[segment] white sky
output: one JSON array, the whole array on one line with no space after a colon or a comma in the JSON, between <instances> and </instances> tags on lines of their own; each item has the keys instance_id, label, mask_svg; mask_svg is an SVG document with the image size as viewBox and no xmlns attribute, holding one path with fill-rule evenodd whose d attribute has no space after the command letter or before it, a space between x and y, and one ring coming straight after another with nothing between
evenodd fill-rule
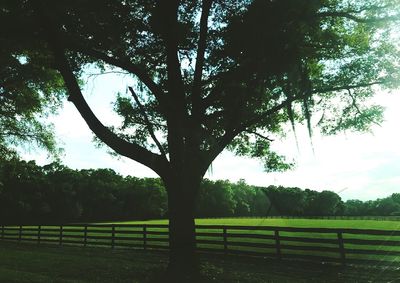
<instances>
[{"instance_id":1,"label":"white sky","mask_svg":"<svg viewBox=\"0 0 400 283\"><path fill-rule=\"evenodd\" d=\"M376 98L379 103L386 107L385 121L381 127L374 127L374 134L358 134L350 133L328 137L322 137L315 132L313 139L315 154L313 154L305 125L298 125L297 130L300 152L298 152L293 135L289 133L287 139L280 141L274 141L272 147L280 153L285 155L290 159L295 159L297 164L296 169L283 173L264 173L261 162L247 158L236 157L228 152L224 152L212 163L212 169L205 177L212 179L227 179L234 182L244 178L248 184L263 186L279 185L313 189L318 191L329 190L337 192L344 200L351 199L367 200L385 197L400 191L400 136L398 123L400 119L400 91L395 91L391 94L379 94ZM77 169L90 168L111 168L123 175L131 175L139 177L157 177L154 172L138 163L123 157L115 158L108 154L104 148L96 148L93 142L93 135L71 102L66 102L58 116L52 118L56 128L56 134L62 142L62 146L65 150L62 162L71 168ZM126 92L127 83L133 84L133 81L121 76L111 75L107 75L89 79L84 94L93 110L105 125L110 125L120 120L112 112L112 107L110 103L117 91ZM24 159L34 159L41 165L48 162L45 152L37 151L24 154Z\"/></svg>"}]
</instances>

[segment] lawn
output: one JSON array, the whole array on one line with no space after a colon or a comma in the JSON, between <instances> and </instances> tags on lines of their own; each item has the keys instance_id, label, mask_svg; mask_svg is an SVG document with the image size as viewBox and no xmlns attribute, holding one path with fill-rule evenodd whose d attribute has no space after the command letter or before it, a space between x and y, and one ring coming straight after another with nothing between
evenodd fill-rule
<instances>
[{"instance_id":1,"label":"lawn","mask_svg":"<svg viewBox=\"0 0 400 283\"><path fill-rule=\"evenodd\" d=\"M291 227L320 228L347 228L389 230L400 230L400 221L389 221L367 220L337 220L315 219L287 219L255 218L211 218L209 219L196 219L196 224L201 225L232 225L255 226L268 226ZM151 220L147 221L136 221L114 222L120 224L168 224L168 220Z\"/></svg>"},{"instance_id":2,"label":"lawn","mask_svg":"<svg viewBox=\"0 0 400 283\"><path fill-rule=\"evenodd\" d=\"M277 254L276 244L273 231L257 230L248 231L233 229L227 229L227 241L224 246L224 241L221 228L212 229L208 228L195 230L203 235L197 236L198 248L209 249L222 253L226 247L229 253L256 253L260 256L267 256L271 258L276 258ZM287 219L236 218L226 218L222 219L196 219L196 225L231 225L257 227L263 226L309 228L348 228L386 230L400 230L400 221L354 220ZM337 233L299 232L280 231L281 255L286 258L296 258L324 261L341 262ZM347 263L355 263L367 260L371 264L376 264L394 266L400 266L400 236L386 235L369 235L343 234L345 252ZM66 226L62 232L63 245L88 246L109 248L113 245L117 249L136 247L143 250L144 239L143 234L143 227L124 226L115 228L115 241L111 239L111 225L97 227L90 227L87 231L87 241L83 240L85 233L82 226ZM168 224L167 220L116 222L113 224L148 224L147 231L146 248L151 249L168 248L168 237L167 228L151 227L151 224ZM60 233L59 226L52 227L42 226L41 242L52 243L58 246ZM24 226L21 236L22 242L31 242L36 243L38 238L37 226ZM8 232L8 237L15 240L19 240L19 228L15 227ZM359 244L358 241L374 241L373 244ZM250 235L243 237L243 233Z\"/></svg>"},{"instance_id":3,"label":"lawn","mask_svg":"<svg viewBox=\"0 0 400 283\"><path fill-rule=\"evenodd\" d=\"M255 218L218 218L214 219L196 219L196 225L220 225L257 226L289 227L302 228L339 228L383 230L400 230L400 221L362 220L338 220L316 219L287 219ZM345 243L344 247L348 250L355 250L355 253L346 254L346 258L355 262L359 260L367 260L372 261L376 264L381 264L400 265L400 246L396 245L388 246L384 244L365 245ZM294 246L309 246L311 249L320 247L337 248L337 243L331 244L311 243L288 241L281 241L281 245L286 245L287 249L282 249L283 254L289 256L304 256L331 258L339 261L340 255L337 251L329 252L314 250L298 250L291 247ZM262 252L274 255L277 251L273 248L253 248L245 246L241 246L241 243L247 242L270 244L275 244L274 240L265 240L245 238L237 239L232 239L240 245L234 246L230 245L230 249L234 250L254 252ZM289 237L297 237L332 240L337 240L337 233L303 233L281 232L279 235ZM343 234L345 240L353 240L398 241L400 244L400 236L359 235L349 234ZM144 221L118 222L118 224L167 224L168 220L151 220ZM223 249L222 245L198 244L199 247ZM272 232L262 231L251 231L251 234L272 235ZM201 239L222 241L222 237L197 237ZM221 230L198 229L197 232L214 232L221 233ZM378 254L364 254L361 250L377 251ZM229 232L238 233L243 233L243 231L233 230Z\"/></svg>"},{"instance_id":4,"label":"lawn","mask_svg":"<svg viewBox=\"0 0 400 283\"><path fill-rule=\"evenodd\" d=\"M73 282L77 283L92 282L135 282L140 283L163 282L163 273L167 265L167 253L135 250L114 250L99 248L89 248L42 246L0 242L0 282L38 282L42 283L49 282ZM282 262L257 258L200 254L200 261L201 274L197 282L238 282L242 283L281 282L393 282L400 277L400 271L395 269L363 268L348 267L344 268L335 266L287 261Z\"/></svg>"}]
</instances>

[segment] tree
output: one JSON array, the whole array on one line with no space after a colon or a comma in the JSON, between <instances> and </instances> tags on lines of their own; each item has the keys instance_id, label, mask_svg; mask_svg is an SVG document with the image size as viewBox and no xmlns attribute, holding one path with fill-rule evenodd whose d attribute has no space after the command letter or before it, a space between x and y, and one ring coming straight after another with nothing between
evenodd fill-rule
<instances>
[{"instance_id":1,"label":"tree","mask_svg":"<svg viewBox=\"0 0 400 283\"><path fill-rule=\"evenodd\" d=\"M199 189L197 201L196 206L196 216L201 217L226 217L233 216L235 211L236 205L234 198L234 193L232 188L232 184L225 180L226 181L221 180L214 182L205 178L202 183Z\"/></svg>"},{"instance_id":2,"label":"tree","mask_svg":"<svg viewBox=\"0 0 400 283\"><path fill-rule=\"evenodd\" d=\"M365 203L360 200L356 200L352 199L345 202L345 206L344 215L355 216L363 216L367 215L367 211Z\"/></svg>"},{"instance_id":3,"label":"tree","mask_svg":"<svg viewBox=\"0 0 400 283\"><path fill-rule=\"evenodd\" d=\"M306 202L306 195L301 189L297 188L285 188L281 186L277 187L271 186L264 190L266 194L270 200L275 209L279 215L289 215L287 216L296 215L300 215L304 214Z\"/></svg>"},{"instance_id":4,"label":"tree","mask_svg":"<svg viewBox=\"0 0 400 283\"><path fill-rule=\"evenodd\" d=\"M0 13L1 45L5 42L5 57L26 56L26 65L54 72L55 76L31 83L28 87L42 89L41 83L62 78L70 101L74 104L97 138L117 153L133 159L155 171L164 182L168 196L170 239L170 272L186 270L189 274L195 265L194 207L201 180L210 164L226 148L238 154L261 158L267 170L284 170L291 167L283 157L270 150L273 137L282 134L284 124L306 121L311 135L315 116L323 133L330 134L347 129L364 131L382 120L382 107L367 102L374 92L375 84L393 88L398 80L399 55L393 39L396 35L394 22L399 20L399 3L395 0L291 0L269 1L256 0L228 1L213 0L191 1L151 1L71 0L67 1L27 0L15 1L3 0ZM81 93L79 78L88 64L94 64L104 71L125 71L137 79L137 85L127 86L130 96L118 95L115 105L116 112L124 119L122 125L112 128L105 125L96 117ZM16 79L24 80L16 70L10 70Z\"/></svg>"},{"instance_id":5,"label":"tree","mask_svg":"<svg viewBox=\"0 0 400 283\"><path fill-rule=\"evenodd\" d=\"M308 206L306 209L309 214L315 216L327 216L340 215L343 211L344 206L340 196L333 192L329 191L323 191L320 193L315 193L309 192L309 197Z\"/></svg>"},{"instance_id":6,"label":"tree","mask_svg":"<svg viewBox=\"0 0 400 283\"><path fill-rule=\"evenodd\" d=\"M7 36L3 30L9 18L1 19L2 28L0 38L0 107L0 158L8 158L13 157L17 154L16 147L20 146L32 147L33 143L39 147L44 148L54 155L58 152L51 124L45 120L48 115L54 113L60 104L60 100L64 92L63 82L61 77L54 69L46 68L42 68L41 65L46 60L39 51L25 48L21 42L17 42ZM3 0L0 5L2 17L7 9L7 3ZM8 27L10 32L18 32L12 27Z\"/></svg>"}]
</instances>

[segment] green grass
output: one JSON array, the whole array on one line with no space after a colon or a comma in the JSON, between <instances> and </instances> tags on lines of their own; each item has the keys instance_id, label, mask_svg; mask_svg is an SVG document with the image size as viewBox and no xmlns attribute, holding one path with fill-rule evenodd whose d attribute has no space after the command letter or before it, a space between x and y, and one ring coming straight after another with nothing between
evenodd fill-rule
<instances>
[{"instance_id":1,"label":"green grass","mask_svg":"<svg viewBox=\"0 0 400 283\"><path fill-rule=\"evenodd\" d=\"M309 219L283 219L241 218L224 218L222 219L197 219L195 224L214 225L264 226L285 227L314 228L349 228L366 229L389 230L400 230L400 221L355 220L331 220ZM390 256L389 252L400 252L400 246L366 245L360 245L345 243L345 249L361 249L376 250L386 253L381 255L347 254L345 258L352 259L358 259L371 260L381 262L385 261L391 265L400 265L400 256L391 254ZM282 245L314 247L323 247L338 248L336 233L284 232L280 232L280 236L312 238L323 239L331 239L336 241L333 243L310 243L287 241L281 240ZM261 252L269 255L275 258L276 248L260 248L240 246L229 244L229 241L235 241L241 243L259 243L275 245L275 241L271 239L237 238L228 238L228 246L229 250L256 252ZM133 233L142 231L140 227L117 227L115 231L117 237L129 237L129 239L120 239L115 242L119 248L124 248L123 245L132 244L143 245L142 235ZM303 255L325 257L339 259L340 255L338 251L329 252L321 251L294 250L284 248L282 251L283 256L290 255ZM223 236L200 236L198 239L219 241L217 244L199 243L198 246L204 248L212 248L223 251ZM75 241L69 244L83 246L82 239L77 239L76 236L83 236L83 232L82 227L79 227L80 231L68 231L74 227L64 230L64 240ZM400 241L400 237L344 234L344 239L353 239L392 240ZM167 235L148 235L147 244L151 244L159 247L168 246ZM87 236L107 237L111 237L110 227L105 228L90 228ZM114 224L168 224L167 220L152 220L148 221L139 221L117 222ZM228 233L248 233L273 236L273 231L244 231L228 229ZM109 239L95 239L91 238L89 242L89 246L100 245L102 242L104 247L110 247L111 243ZM53 236L41 238L53 238L57 245L57 238L59 234L57 226L53 231L48 233ZM167 232L167 228L154 228L148 227L146 230L156 232ZM198 229L197 232L212 232L221 233L221 229ZM23 236L23 240L36 238L35 234L31 235ZM160 240L164 239L164 241L155 241ZM50 227L42 227L45 229ZM16 229L15 233L19 233Z\"/></svg>"},{"instance_id":2,"label":"green grass","mask_svg":"<svg viewBox=\"0 0 400 283\"><path fill-rule=\"evenodd\" d=\"M199 225L232 225L255 226L267 226L290 227L319 228L346 228L369 229L400 230L400 221L389 221L367 220L336 220L314 219L281 219L259 218L214 218L212 219L196 219L195 223ZM147 221L135 221L113 222L120 224L168 224L168 220L151 220Z\"/></svg>"},{"instance_id":3,"label":"green grass","mask_svg":"<svg viewBox=\"0 0 400 283\"><path fill-rule=\"evenodd\" d=\"M167 253L132 250L114 250L99 248L89 248L42 246L0 242L0 282L16 282L20 283L35 282L45 283L50 282L88 283L93 282L133 282L142 283L165 282L164 273L168 260ZM200 269L201 273L197 281L191 282L230 282L251 283L274 282L392 282L400 278L400 272L394 269L364 268L349 267L345 268L334 266L286 261L281 262L257 258L229 257L200 254Z\"/></svg>"},{"instance_id":4,"label":"green grass","mask_svg":"<svg viewBox=\"0 0 400 283\"><path fill-rule=\"evenodd\" d=\"M388 230L400 230L400 221L364 220L337 220L315 219L287 219L255 218L221 218L219 219L196 219L196 225L228 225L251 226L297 227L298 228L348 228L365 229ZM400 247L392 246L380 246L345 244L345 249L359 249L376 250L388 253L381 255L347 254L346 258L356 260L369 260L378 263L394 265L400 265L400 257L397 255L389 255L390 252L400 252ZM282 249L282 254L318 256L339 259L341 255L337 252L311 251ZM281 236L290 236L310 238L329 239L337 239L337 235L333 233L304 233L280 232ZM392 240L396 240L400 241L400 237L384 236L362 235L345 234L344 238L349 239ZM229 246L230 249L242 251L261 252L268 254L274 255L277 250L268 248L254 248L238 246ZM305 243L303 242L281 241L281 244L299 246L317 246L337 248L338 244ZM147 221L138 221L118 222L118 224L168 224L168 220L151 220ZM200 239L204 239L221 241L220 245L198 244L199 247L222 249L222 237L197 237ZM235 239L235 241L274 244L274 240L265 240L245 238L243 239ZM272 235L272 231L250 231L254 234ZM219 230L214 230L207 229L203 230L197 230L203 232L222 232ZM233 230L229 232L243 233L245 231Z\"/></svg>"}]
</instances>

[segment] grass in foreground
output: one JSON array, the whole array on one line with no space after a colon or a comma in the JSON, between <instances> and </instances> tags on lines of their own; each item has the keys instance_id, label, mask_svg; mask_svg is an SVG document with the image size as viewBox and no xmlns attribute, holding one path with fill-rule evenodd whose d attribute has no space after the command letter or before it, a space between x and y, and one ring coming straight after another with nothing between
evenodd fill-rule
<instances>
[{"instance_id":1,"label":"grass in foreground","mask_svg":"<svg viewBox=\"0 0 400 283\"><path fill-rule=\"evenodd\" d=\"M166 267L168 258L166 253L121 250L115 251L102 248L89 248L37 246L25 244L6 243L2 242L0 246L0 282L143 282L164 282L156 278L161 278ZM318 264L303 263L286 261L278 262L256 258L213 256L203 254L200 256L201 262L201 277L197 282L239 282L243 283L272 282L393 282L400 277L400 269L385 270L376 268L363 269L351 267L344 268L337 266L329 266Z\"/></svg>"}]
</instances>

